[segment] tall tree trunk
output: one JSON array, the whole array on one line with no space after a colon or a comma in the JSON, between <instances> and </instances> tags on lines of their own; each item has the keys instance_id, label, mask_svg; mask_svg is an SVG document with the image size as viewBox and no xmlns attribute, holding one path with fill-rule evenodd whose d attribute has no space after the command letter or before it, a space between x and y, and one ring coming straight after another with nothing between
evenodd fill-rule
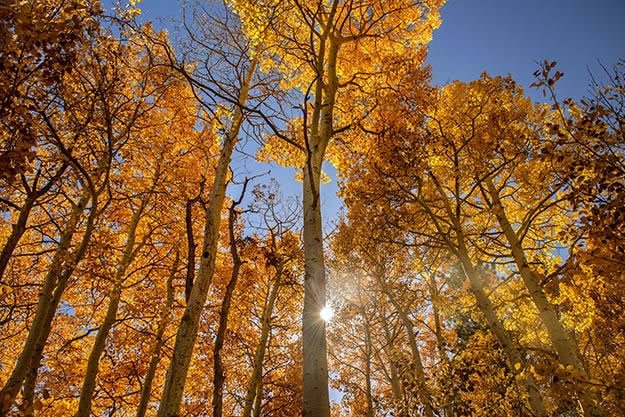
<instances>
[{"instance_id":1,"label":"tall tree trunk","mask_svg":"<svg viewBox=\"0 0 625 417\"><path fill-rule=\"evenodd\" d=\"M303 321L303 353L304 387L303 396L305 417L329 417L329 402L326 334L325 322L321 318L320 313L326 304L326 282L322 235L322 223L318 190L320 185L321 158L317 155L316 160L310 161L310 169L304 169L304 241L305 275Z\"/></svg>"},{"instance_id":2,"label":"tall tree trunk","mask_svg":"<svg viewBox=\"0 0 625 417\"><path fill-rule=\"evenodd\" d=\"M200 315L203 310L214 273L221 215L225 197L226 183L232 152L237 141L240 128L243 121L243 107L247 100L252 77L258 64L255 60L250 63L243 85L240 90L238 100L239 105L235 108L232 125L224 141L214 179L209 202L205 215L205 224L199 270L191 291L184 314L179 325L171 361L167 373L166 380L157 417L175 417L179 414L180 404L195 342L197 335Z\"/></svg>"},{"instance_id":3,"label":"tall tree trunk","mask_svg":"<svg viewBox=\"0 0 625 417\"><path fill-rule=\"evenodd\" d=\"M80 244L76 250L70 255L70 260L65 263L57 280L50 304L48 308L42 329L34 349L29 370L24 381L23 396L24 402L28 404L33 404L36 384L38 373L43 357L44 350L52 328L52 323L61 300L68 283L76 268L85 255L91 239L94 229L94 223L98 214L96 197L93 203L86 223L85 230Z\"/></svg>"},{"instance_id":4,"label":"tall tree trunk","mask_svg":"<svg viewBox=\"0 0 625 417\"><path fill-rule=\"evenodd\" d=\"M428 285L428 292L430 296L430 300L432 307L432 312L434 320L434 331L437 343L437 348L441 361L448 362L446 343L443 335L438 302L439 293L434 275L430 275Z\"/></svg>"},{"instance_id":5,"label":"tall tree trunk","mask_svg":"<svg viewBox=\"0 0 625 417\"><path fill-rule=\"evenodd\" d=\"M428 290L432 307L432 313L434 320L434 331L437 343L437 349L441 363L445 365L445 371L451 373L451 364L448 356L447 355L446 343L443 334L443 328L440 317L439 305L438 303L439 293L434 274L430 274L428 285ZM449 383L448 377L442 381L445 392L445 404L443 404L444 414L447 417L452 417L454 414L454 405L456 402L456 392L454 384Z\"/></svg>"},{"instance_id":6,"label":"tall tree trunk","mask_svg":"<svg viewBox=\"0 0 625 417\"><path fill-rule=\"evenodd\" d=\"M382 314L382 324L384 332L386 344L386 353L389 359L390 377L391 388L398 417L407 417L407 405L405 399L404 392L400 381L398 369L392 356L391 348L394 342L390 329L389 329L385 313Z\"/></svg>"},{"instance_id":7,"label":"tall tree trunk","mask_svg":"<svg viewBox=\"0 0 625 417\"><path fill-rule=\"evenodd\" d=\"M510 370L517 375L523 372L525 362L520 349L505 328L502 322L497 316L496 312L483 287L483 282L470 257L466 244L466 240L457 211L453 210L446 194L438 179L430 172L428 173L435 185L442 200L444 208L452 224L453 230L456 235L455 244L451 239L449 235L442 227L437 217L431 210L427 202L420 196L416 196L418 202L425 210L441 237L445 242L449 250L457 256L465 275L469 282L471 291L475 297L478 307L484 316L489 328L500 344L506 356ZM531 375L527 374L522 380L528 395L528 403L533 414L537 416L546 416L547 412L540 393Z\"/></svg>"},{"instance_id":8,"label":"tall tree trunk","mask_svg":"<svg viewBox=\"0 0 625 417\"><path fill-rule=\"evenodd\" d=\"M221 354L228 325L228 317L232 299L239 275L240 269L243 263L239 255L237 248L237 241L234 228L236 214L235 209L237 201L231 205L229 211L228 224L230 249L233 265L230 279L226 287L225 293L221 305L219 323L213 351L214 362L212 407L213 405L213 417L222 417L223 413L223 387L225 378ZM238 202L240 203L245 192L246 180L241 198Z\"/></svg>"},{"instance_id":9,"label":"tall tree trunk","mask_svg":"<svg viewBox=\"0 0 625 417\"><path fill-rule=\"evenodd\" d=\"M390 360L389 363L390 374L391 380L390 380L393 397L394 401L399 408L404 407L403 402L404 402L403 397L402 389L397 368L393 360ZM399 414L400 416L403 414Z\"/></svg>"},{"instance_id":10,"label":"tall tree trunk","mask_svg":"<svg viewBox=\"0 0 625 417\"><path fill-rule=\"evenodd\" d=\"M368 318L364 312L363 312L365 328L365 377L366 385L365 389L367 404L367 408L366 417L374 417L375 413L373 402L372 393L372 371L371 367L372 357L372 344L370 327L370 323Z\"/></svg>"},{"instance_id":11,"label":"tall tree trunk","mask_svg":"<svg viewBox=\"0 0 625 417\"><path fill-rule=\"evenodd\" d=\"M185 301L188 302L193 285L195 273L196 252L197 244L195 241L193 227L193 205L196 203L201 201L204 190L204 179L200 184L200 189L197 196L187 201L185 209L185 224L187 239L187 265L185 281Z\"/></svg>"},{"instance_id":12,"label":"tall tree trunk","mask_svg":"<svg viewBox=\"0 0 625 417\"><path fill-rule=\"evenodd\" d=\"M180 259L180 253L177 249L174 260L167 282L167 290L166 303L161 313L155 337L155 341L147 371L141 388L141 392L136 417L144 417L146 412L151 395L153 381L157 370L160 359L161 351L165 343L164 334L169 321L169 316L173 307L174 299L174 292L173 281L177 273Z\"/></svg>"},{"instance_id":13,"label":"tall tree trunk","mask_svg":"<svg viewBox=\"0 0 625 417\"><path fill-rule=\"evenodd\" d=\"M431 403L431 399L427 389L427 385L425 377L425 371L414 331L413 324L406 312L391 292L385 289L384 291L393 306L397 312L401 320L407 335L415 369L415 376L417 381L419 396L424 407L424 412L426 417L435 417ZM383 285L382 279L378 277L378 282Z\"/></svg>"},{"instance_id":14,"label":"tall tree trunk","mask_svg":"<svg viewBox=\"0 0 625 417\"><path fill-rule=\"evenodd\" d=\"M487 189L492 201L492 207L503 233L510 247L514 261L519 271L521 277L537 310L551 342L562 364L573 366L585 381L589 381L589 376L577 353L578 349L575 342L564 328L552 303L548 300L537 275L530 267L519 237L509 221L498 191L490 177L486 182ZM594 417L600 417L605 414L588 390L578 390L578 394L585 416Z\"/></svg>"},{"instance_id":15,"label":"tall tree trunk","mask_svg":"<svg viewBox=\"0 0 625 417\"><path fill-rule=\"evenodd\" d=\"M395 310L398 314L407 335L411 352L415 374L417 381L419 395L421 402L424 406L424 412L426 417L434 417L433 409L431 403L431 399L427 387L424 368L413 327L413 324L404 308L401 305L392 292L385 287L385 283L381 271L378 271L375 275L377 281L380 286Z\"/></svg>"},{"instance_id":16,"label":"tall tree trunk","mask_svg":"<svg viewBox=\"0 0 625 417\"><path fill-rule=\"evenodd\" d=\"M464 243L460 243L459 254L462 268L469 281L471 290L476 300L478 306L485 318L490 329L493 333L501 346L506 356L510 370L514 373L518 374L523 371L525 361L519 348L505 328L502 322L497 316L494 308L484 290L481 276L475 268L467 253ZM546 416L547 414L541 395L531 375L527 374L523 379L523 383L527 391L530 408L536 416Z\"/></svg>"},{"instance_id":17,"label":"tall tree trunk","mask_svg":"<svg viewBox=\"0 0 625 417\"><path fill-rule=\"evenodd\" d=\"M338 89L337 66L337 58L340 44L329 33L338 3L334 1L320 44L316 62L317 78L315 85L315 101L310 128L310 134L305 137L306 153L306 163L304 167L303 196L304 225L303 229L305 272L303 322L303 417L330 417L328 381L326 332L325 323L320 316L320 311L326 306L326 281L323 246L323 234L320 199L320 183L321 171L326 149L333 134L333 118L336 95ZM326 73L328 80L323 80ZM326 60L326 46L328 50Z\"/></svg>"},{"instance_id":18,"label":"tall tree trunk","mask_svg":"<svg viewBox=\"0 0 625 417\"><path fill-rule=\"evenodd\" d=\"M262 375L261 378L258 384L258 388L257 390L254 408L254 417L260 417L262 412L262 406L263 390L263 386Z\"/></svg>"},{"instance_id":19,"label":"tall tree trunk","mask_svg":"<svg viewBox=\"0 0 625 417\"><path fill-rule=\"evenodd\" d=\"M242 417L250 417L255 398L258 398L258 394L259 388L262 384L262 376L263 364L269 335L271 328L271 318L273 314L274 306L280 289L282 277L282 269L278 265L275 281L271 289L264 308L262 316L261 331L259 342L255 350L253 371L248 384Z\"/></svg>"},{"instance_id":20,"label":"tall tree trunk","mask_svg":"<svg viewBox=\"0 0 625 417\"><path fill-rule=\"evenodd\" d=\"M13 403L30 367L37 344L48 323L49 311L53 303L53 294L74 234L90 195L87 189L73 208L58 245L40 291L35 315L29 331L28 336L11 374L0 392L0 398L4 399L0 405L0 414L7 411Z\"/></svg>"},{"instance_id":21,"label":"tall tree trunk","mask_svg":"<svg viewBox=\"0 0 625 417\"><path fill-rule=\"evenodd\" d=\"M141 245L136 245L136 234L138 225L142 217L143 211L147 202L147 196L134 213L127 234L127 238L122 257L113 281L113 287L109 296L109 302L105 317L99 328L89 356L80 395L78 409L75 417L89 417L91 410L91 406L95 389L100 359L105 348L105 344L111 329L116 320L118 310L125 276L127 270L137 253Z\"/></svg>"}]
</instances>

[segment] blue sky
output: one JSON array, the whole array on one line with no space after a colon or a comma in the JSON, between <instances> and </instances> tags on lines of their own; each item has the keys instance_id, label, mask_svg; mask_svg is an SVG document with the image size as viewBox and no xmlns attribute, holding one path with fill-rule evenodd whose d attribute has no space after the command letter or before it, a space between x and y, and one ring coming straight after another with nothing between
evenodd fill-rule
<instances>
[{"instance_id":1,"label":"blue sky","mask_svg":"<svg viewBox=\"0 0 625 417\"><path fill-rule=\"evenodd\" d=\"M467 81L477 78L484 69L494 75L511 73L522 85L530 86L536 66L535 61L545 59L558 61L560 70L566 73L558 85L565 95L576 98L585 94L588 77L587 66L598 72L597 59L609 66L619 58L625 58L625 0L492 0L448 0L442 10L443 23L435 33L431 43L428 61L433 67L434 82L444 83L458 79ZM168 19L179 16L183 2L179 0L144 0L139 4L143 10L143 19L155 21L157 25L175 31Z\"/></svg>"},{"instance_id":2,"label":"blue sky","mask_svg":"<svg viewBox=\"0 0 625 417\"><path fill-rule=\"evenodd\" d=\"M598 60L609 67L625 55L625 0L492 0L449 0L442 10L443 23L435 33L430 48L428 61L432 66L434 83L443 84L456 80L468 81L477 78L485 70L494 75L510 74L526 89L526 93L536 100L542 99L537 90L528 87L533 81L532 73L538 68L536 62L545 59L559 61L558 69L566 74L558 84L558 90L561 97L580 98L588 93L589 69L601 76ZM181 1L163 0L142 0L143 20L153 20L157 27L165 27L175 36L176 30L170 19L180 16ZM335 181L322 187L323 215L326 220L335 219L342 202L336 197L337 186ZM272 175L281 183L284 194L299 196L301 185L293 180L293 171L271 166ZM256 169L257 165L240 155L236 158L235 165L241 169Z\"/></svg>"},{"instance_id":3,"label":"blue sky","mask_svg":"<svg viewBox=\"0 0 625 417\"><path fill-rule=\"evenodd\" d=\"M587 67L598 73L600 69L597 60L610 67L619 58L625 58L625 0L449 0L442 10L443 22L430 45L429 62L432 66L435 83L443 83L457 79L468 81L477 78L484 69L493 75L510 74L527 89L527 93L538 99L538 95L527 87L533 82L532 74L537 68L535 61L544 59L557 61L560 70L566 75L558 84L559 91L564 95L578 98L586 94L589 77Z\"/></svg>"}]
</instances>

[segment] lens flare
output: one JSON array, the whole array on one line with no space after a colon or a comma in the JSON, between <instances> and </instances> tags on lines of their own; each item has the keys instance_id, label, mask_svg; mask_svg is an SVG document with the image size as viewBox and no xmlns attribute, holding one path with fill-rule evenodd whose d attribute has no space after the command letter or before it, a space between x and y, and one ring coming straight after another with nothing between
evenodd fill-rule
<instances>
[{"instance_id":1,"label":"lens flare","mask_svg":"<svg viewBox=\"0 0 625 417\"><path fill-rule=\"evenodd\" d=\"M321 319L325 321L326 322L330 322L334 315L334 312L331 306L327 305L321 309L320 314Z\"/></svg>"}]
</instances>

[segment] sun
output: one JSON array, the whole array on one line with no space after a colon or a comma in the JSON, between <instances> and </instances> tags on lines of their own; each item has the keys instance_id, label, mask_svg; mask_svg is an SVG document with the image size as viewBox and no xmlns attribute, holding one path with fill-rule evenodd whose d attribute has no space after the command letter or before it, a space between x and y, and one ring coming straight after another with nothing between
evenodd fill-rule
<instances>
[{"instance_id":1,"label":"sun","mask_svg":"<svg viewBox=\"0 0 625 417\"><path fill-rule=\"evenodd\" d=\"M320 314L321 319L325 321L326 322L330 322L334 315L334 311L330 305L327 305L321 309Z\"/></svg>"}]
</instances>

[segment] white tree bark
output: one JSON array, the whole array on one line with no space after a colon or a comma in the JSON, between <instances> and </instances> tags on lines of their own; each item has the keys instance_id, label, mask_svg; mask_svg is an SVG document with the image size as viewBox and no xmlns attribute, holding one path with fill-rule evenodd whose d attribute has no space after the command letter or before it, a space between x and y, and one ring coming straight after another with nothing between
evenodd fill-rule
<instances>
[{"instance_id":1,"label":"white tree bark","mask_svg":"<svg viewBox=\"0 0 625 417\"><path fill-rule=\"evenodd\" d=\"M511 253L523 281L536 308L550 340L562 364L573 366L584 380L589 381L589 376L577 353L578 349L575 342L565 329L560 321L554 305L548 300L537 275L530 267L519 237L509 221L498 191L490 177L485 183L492 202L492 207L503 233L510 247ZM587 391L582 389L577 391L585 417L601 417L605 414L594 397Z\"/></svg>"},{"instance_id":2,"label":"white tree bark","mask_svg":"<svg viewBox=\"0 0 625 417\"><path fill-rule=\"evenodd\" d=\"M186 308L178 328L172 358L167 373L166 380L157 417L174 417L178 416L185 383L197 335L200 316L203 310L214 273L221 215L225 198L226 182L232 154L238 139L239 132L244 118L243 109L248 97L252 77L256 69L257 63L254 59L250 64L244 81L239 92L238 103L234 111L233 122L223 144L211 191L210 198L205 215L204 237L201 250L199 271L192 288Z\"/></svg>"}]
</instances>

